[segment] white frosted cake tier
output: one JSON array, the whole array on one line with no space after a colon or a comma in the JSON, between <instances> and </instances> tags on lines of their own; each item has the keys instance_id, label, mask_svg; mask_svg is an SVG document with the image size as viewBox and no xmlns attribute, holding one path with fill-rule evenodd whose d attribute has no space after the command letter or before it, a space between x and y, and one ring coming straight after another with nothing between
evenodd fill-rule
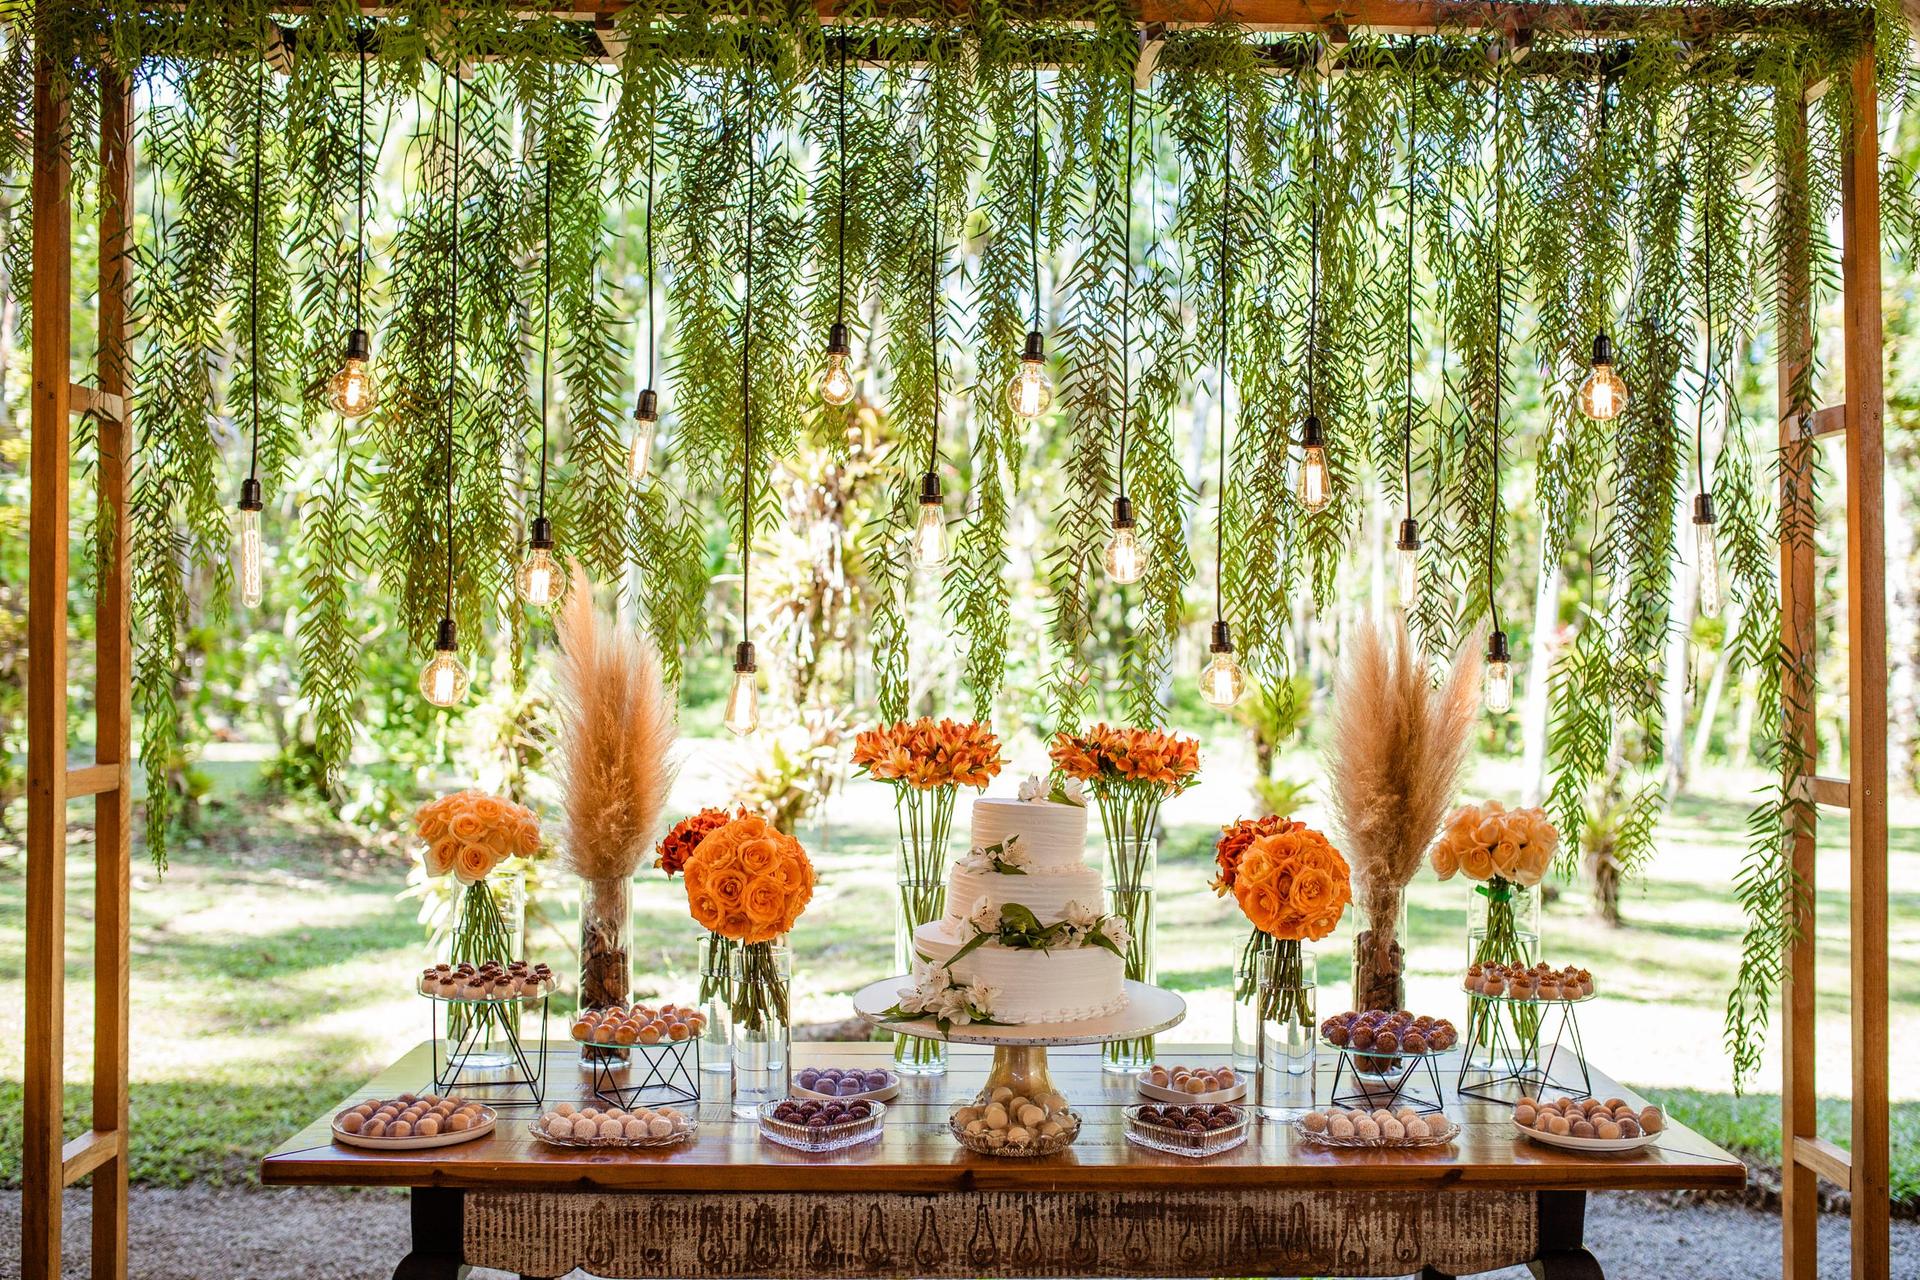
<instances>
[{"instance_id":1,"label":"white frosted cake tier","mask_svg":"<svg viewBox=\"0 0 1920 1280\"><path fill-rule=\"evenodd\" d=\"M1067 905L1074 901L1100 915L1106 911L1102 877L1096 869L1082 864L1068 868L1043 872L1036 869L1016 876L992 871L972 871L956 866L950 870L946 899L945 923L951 932L958 933L960 924L986 899L998 906L1013 902L1027 907L1045 925L1063 917Z\"/></svg>"},{"instance_id":2,"label":"white frosted cake tier","mask_svg":"<svg viewBox=\"0 0 1920 1280\"><path fill-rule=\"evenodd\" d=\"M1008 948L989 941L950 966L956 982L995 988L993 1020L1003 1024L1055 1024L1105 1017L1127 1007L1122 958L1099 946L1065 947L1047 951ZM934 964L944 964L961 946L959 939L940 922L920 926L914 933L915 949Z\"/></svg>"},{"instance_id":3,"label":"white frosted cake tier","mask_svg":"<svg viewBox=\"0 0 1920 1280\"><path fill-rule=\"evenodd\" d=\"M1019 836L1019 850L1026 856L1029 871L1070 868L1084 864L1089 811L1080 805L1001 798L980 798L973 802L971 825L971 846L977 850Z\"/></svg>"}]
</instances>

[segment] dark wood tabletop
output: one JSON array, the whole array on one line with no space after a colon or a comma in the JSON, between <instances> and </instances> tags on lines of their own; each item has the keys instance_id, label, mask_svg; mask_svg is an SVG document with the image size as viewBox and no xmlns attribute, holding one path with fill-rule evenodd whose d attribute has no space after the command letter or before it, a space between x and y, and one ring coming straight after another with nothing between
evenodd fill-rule
<instances>
[{"instance_id":1,"label":"dark wood tabletop","mask_svg":"<svg viewBox=\"0 0 1920 1280\"><path fill-rule=\"evenodd\" d=\"M1003 1190L1099 1191L1235 1187L1558 1190L1739 1188L1746 1178L1742 1162L1682 1125L1670 1123L1659 1144L1625 1156L1588 1156L1551 1148L1517 1134L1508 1106L1447 1096L1446 1111L1462 1128L1454 1143L1434 1148L1393 1151L1335 1150L1306 1143L1284 1120L1264 1119L1241 1148L1202 1161L1161 1154L1127 1142L1120 1108L1138 1100L1133 1079L1101 1071L1098 1047L1051 1051L1053 1081L1083 1118L1082 1134L1067 1153L1028 1161L977 1155L961 1148L947 1130L948 1107L970 1095L985 1077L991 1052L956 1045L945 1077L906 1077L879 1139L844 1152L810 1156L761 1139L754 1122L734 1119L728 1106L713 1100L698 1106L699 1132L689 1144L661 1150L599 1151L553 1148L527 1132L534 1111L502 1109L494 1133L462 1145L409 1152L376 1153L332 1141L331 1116L360 1100L430 1088L429 1045L424 1042L262 1159L263 1184L566 1190L828 1192ZM889 1065L892 1049L885 1043L796 1043L795 1065ZM547 1105L588 1100L591 1088L571 1045L561 1045L548 1058ZM1161 1062L1216 1066L1228 1060L1223 1048L1164 1045ZM1594 1096L1649 1102L1594 1069ZM1333 1065L1323 1060L1319 1097L1324 1103Z\"/></svg>"}]
</instances>

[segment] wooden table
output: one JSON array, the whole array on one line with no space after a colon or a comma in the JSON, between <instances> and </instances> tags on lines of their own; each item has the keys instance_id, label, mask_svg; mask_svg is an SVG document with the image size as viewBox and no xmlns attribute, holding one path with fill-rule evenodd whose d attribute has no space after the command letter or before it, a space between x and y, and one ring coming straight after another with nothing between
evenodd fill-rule
<instances>
[{"instance_id":1,"label":"wooden table","mask_svg":"<svg viewBox=\"0 0 1920 1280\"><path fill-rule=\"evenodd\" d=\"M946 1132L947 1108L983 1080L990 1054L956 1046L946 1077L906 1080L879 1140L845 1152L812 1157L764 1141L718 1099L703 1102L695 1141L666 1151L600 1152L551 1148L527 1134L528 1111L502 1111L495 1133L460 1147L379 1154L332 1143L329 1111L261 1161L264 1184L412 1187L412 1252L398 1265L394 1280L452 1280L466 1263L548 1278L579 1268L601 1277L837 1277L1463 1275L1527 1262L1536 1276L1575 1280L1602 1275L1582 1241L1586 1191L1737 1188L1745 1183L1742 1163L1683 1126L1671 1125L1659 1145L1625 1157L1581 1157L1516 1136L1506 1106L1448 1097L1447 1109L1463 1130L1449 1147L1394 1152L1341 1151L1305 1144L1285 1122L1262 1121L1242 1148L1202 1161L1155 1153L1125 1141L1120 1107L1137 1099L1130 1079L1101 1072L1096 1048L1053 1052L1053 1077L1083 1117L1081 1137L1064 1155L1031 1161L970 1154ZM424 1043L340 1104L429 1088L429 1046ZM888 1064L888 1044L796 1044L795 1064ZM569 1045L549 1059L548 1105L590 1093ZM1165 1046L1162 1061L1217 1065L1223 1050ZM1595 1070L1594 1094L1644 1101ZM1332 1064L1322 1063L1322 1105Z\"/></svg>"}]
</instances>

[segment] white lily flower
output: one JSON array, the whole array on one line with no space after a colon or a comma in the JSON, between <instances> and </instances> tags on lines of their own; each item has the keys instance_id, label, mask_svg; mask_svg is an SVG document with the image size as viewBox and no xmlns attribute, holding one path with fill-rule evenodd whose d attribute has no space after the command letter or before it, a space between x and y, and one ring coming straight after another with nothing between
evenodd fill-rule
<instances>
[{"instance_id":1,"label":"white lily flower","mask_svg":"<svg viewBox=\"0 0 1920 1280\"><path fill-rule=\"evenodd\" d=\"M1000 914L999 905L990 897L983 895L976 903L968 918L968 923L977 933L995 933L999 930Z\"/></svg>"},{"instance_id":2,"label":"white lily flower","mask_svg":"<svg viewBox=\"0 0 1920 1280\"><path fill-rule=\"evenodd\" d=\"M1049 789L1045 780L1038 775L1030 775L1018 785L1018 799L1022 802L1046 801Z\"/></svg>"}]
</instances>

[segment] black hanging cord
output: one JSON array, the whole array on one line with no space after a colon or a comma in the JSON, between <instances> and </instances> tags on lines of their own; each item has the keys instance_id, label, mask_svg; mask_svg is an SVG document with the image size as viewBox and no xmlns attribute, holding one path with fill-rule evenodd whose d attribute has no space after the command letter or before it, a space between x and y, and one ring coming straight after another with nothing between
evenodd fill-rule
<instances>
[{"instance_id":1,"label":"black hanging cord","mask_svg":"<svg viewBox=\"0 0 1920 1280\"><path fill-rule=\"evenodd\" d=\"M1704 463L1704 423L1715 370L1713 291L1713 201L1716 176L1713 171L1717 151L1710 121L1704 142L1705 152L1703 162L1707 171L1701 216L1703 263L1703 303L1705 327L1705 342L1700 392L1697 405L1695 451L1697 492L1704 495L1707 491Z\"/></svg>"},{"instance_id":2,"label":"black hanging cord","mask_svg":"<svg viewBox=\"0 0 1920 1280\"><path fill-rule=\"evenodd\" d=\"M1405 249L1405 419L1403 429L1403 493L1406 519L1413 520L1411 445L1414 410L1413 372L1414 364L1415 233L1418 167L1418 81L1409 79L1408 163L1407 186L1407 227Z\"/></svg>"},{"instance_id":3,"label":"black hanging cord","mask_svg":"<svg viewBox=\"0 0 1920 1280\"><path fill-rule=\"evenodd\" d=\"M1229 231L1232 214L1233 187L1231 94L1227 98L1220 228L1220 255L1217 286L1220 317L1219 353L1219 385L1221 429L1216 500L1216 622L1224 621L1223 576L1225 538L1224 513L1228 444L1228 349L1230 285L1229 280Z\"/></svg>"},{"instance_id":4,"label":"black hanging cord","mask_svg":"<svg viewBox=\"0 0 1920 1280\"><path fill-rule=\"evenodd\" d=\"M846 296L846 243L845 239L847 198L846 133L847 77L847 33L844 27L837 31L838 45L837 116L836 134L838 176L837 183L838 209L836 225L837 292L836 324L844 324Z\"/></svg>"},{"instance_id":5,"label":"black hanging cord","mask_svg":"<svg viewBox=\"0 0 1920 1280\"><path fill-rule=\"evenodd\" d=\"M1501 632L1495 577L1495 560L1500 512L1500 421L1503 381L1504 293L1504 249L1503 228L1505 183L1503 166L1502 99L1504 74L1496 74L1493 103L1495 202L1493 249L1495 260L1494 294L1495 324L1493 355L1493 401L1490 446L1492 465L1492 498L1489 515L1490 524L1486 567L1489 610L1494 633Z\"/></svg>"},{"instance_id":6,"label":"black hanging cord","mask_svg":"<svg viewBox=\"0 0 1920 1280\"><path fill-rule=\"evenodd\" d=\"M452 619L454 611L454 570L455 404L457 380L457 342L460 324L459 297L461 201L462 85L456 59L453 65L453 150L451 176L451 260L448 353L449 357L445 438L446 481L445 488L446 572L446 619Z\"/></svg>"},{"instance_id":7,"label":"black hanging cord","mask_svg":"<svg viewBox=\"0 0 1920 1280\"><path fill-rule=\"evenodd\" d=\"M1037 333L1040 328L1040 264L1039 241L1040 197L1040 123L1039 68L1037 61L1032 72L1031 90L1030 219L1030 244L1032 287L1032 330Z\"/></svg>"},{"instance_id":8,"label":"black hanging cord","mask_svg":"<svg viewBox=\"0 0 1920 1280\"><path fill-rule=\"evenodd\" d=\"M552 138L549 134L542 139L546 151L543 182L543 316L541 366L541 434L537 511L538 517L544 518L547 475L550 340L552 296Z\"/></svg>"},{"instance_id":9,"label":"black hanging cord","mask_svg":"<svg viewBox=\"0 0 1920 1280\"><path fill-rule=\"evenodd\" d=\"M938 87L937 70L929 69L930 91L934 101L934 126L931 132L933 152L930 197L929 327L932 393L927 475L937 474L939 454L940 398L939 299L942 262L942 249L940 225L940 202L941 152L938 122Z\"/></svg>"},{"instance_id":10,"label":"black hanging cord","mask_svg":"<svg viewBox=\"0 0 1920 1280\"><path fill-rule=\"evenodd\" d=\"M265 63L262 57L256 68L251 167L251 248L249 262L249 308L250 384L252 423L249 480L257 479L261 417L260 400L259 325L259 266L261 227L263 124L265 106Z\"/></svg>"},{"instance_id":11,"label":"black hanging cord","mask_svg":"<svg viewBox=\"0 0 1920 1280\"><path fill-rule=\"evenodd\" d=\"M365 250L366 87L366 51L362 43L357 64L358 76L358 128L356 154L356 253L354 287L355 329L364 329L362 299Z\"/></svg>"},{"instance_id":12,"label":"black hanging cord","mask_svg":"<svg viewBox=\"0 0 1920 1280\"><path fill-rule=\"evenodd\" d=\"M1126 498L1125 483L1130 402L1130 334L1132 267L1131 261L1132 183L1134 165L1136 92L1130 81L1127 86L1126 141L1121 204L1123 225L1122 366L1122 405L1118 444L1117 497Z\"/></svg>"},{"instance_id":13,"label":"black hanging cord","mask_svg":"<svg viewBox=\"0 0 1920 1280\"><path fill-rule=\"evenodd\" d=\"M741 366L742 377L743 433L741 507L741 552L742 574L741 601L741 629L742 645L748 641L750 617L751 473L753 443L753 420L751 410L750 342L751 338L751 302L754 268L753 225L756 211L757 163L755 144L754 80L757 69L757 53L753 28L749 27L745 31L748 44L747 71L745 87L746 111L745 143L747 176Z\"/></svg>"},{"instance_id":14,"label":"black hanging cord","mask_svg":"<svg viewBox=\"0 0 1920 1280\"><path fill-rule=\"evenodd\" d=\"M1322 146L1322 125L1325 106L1322 96L1323 87L1320 78L1315 79L1314 126L1311 147L1310 271L1308 377L1309 415L1317 415L1318 368L1319 364L1318 319L1320 295L1320 228L1321 224L1320 157Z\"/></svg>"}]
</instances>

